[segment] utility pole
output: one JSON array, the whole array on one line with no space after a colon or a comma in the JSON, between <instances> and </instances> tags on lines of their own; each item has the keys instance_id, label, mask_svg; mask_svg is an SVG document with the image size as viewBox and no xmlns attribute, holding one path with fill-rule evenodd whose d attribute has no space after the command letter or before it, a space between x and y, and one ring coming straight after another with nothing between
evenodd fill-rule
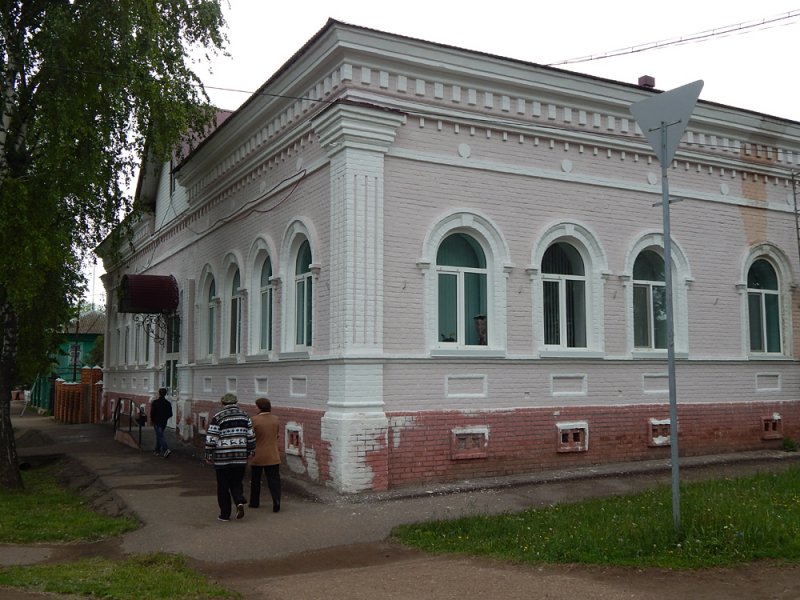
<instances>
[{"instance_id":1,"label":"utility pole","mask_svg":"<svg viewBox=\"0 0 800 600\"><path fill-rule=\"evenodd\" d=\"M71 358L73 365L73 376L72 381L75 382L77 381L77 368L79 348L80 348L79 341L80 315L80 307L76 318L75 329L75 341L70 350Z\"/></svg>"}]
</instances>

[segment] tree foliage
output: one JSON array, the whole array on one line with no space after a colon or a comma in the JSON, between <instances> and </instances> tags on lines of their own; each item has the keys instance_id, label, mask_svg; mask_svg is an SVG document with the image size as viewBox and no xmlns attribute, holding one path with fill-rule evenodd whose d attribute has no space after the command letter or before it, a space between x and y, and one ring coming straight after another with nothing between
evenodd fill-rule
<instances>
[{"instance_id":1,"label":"tree foliage","mask_svg":"<svg viewBox=\"0 0 800 600\"><path fill-rule=\"evenodd\" d=\"M94 345L90 351L84 365L92 367L98 366L103 367L104 365L104 335L99 335L96 339Z\"/></svg>"},{"instance_id":2,"label":"tree foliage","mask_svg":"<svg viewBox=\"0 0 800 600\"><path fill-rule=\"evenodd\" d=\"M0 235L4 255L0 269L0 485L20 486L9 413L11 386L21 378L30 378L43 364L83 290L82 261L110 229L134 207L127 191L145 151L158 160L165 159L189 131L203 133L214 114L194 68L199 58L192 58L195 51L216 52L225 49L224 20L219 0L0 0L0 54L3 75L0 85Z\"/></svg>"}]
</instances>

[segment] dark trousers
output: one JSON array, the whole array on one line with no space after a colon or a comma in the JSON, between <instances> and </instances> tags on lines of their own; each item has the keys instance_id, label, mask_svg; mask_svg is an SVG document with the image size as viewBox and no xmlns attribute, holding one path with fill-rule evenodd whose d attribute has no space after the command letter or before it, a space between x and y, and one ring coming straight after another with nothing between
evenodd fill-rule
<instances>
[{"instance_id":1,"label":"dark trousers","mask_svg":"<svg viewBox=\"0 0 800 600\"><path fill-rule=\"evenodd\" d=\"M235 505L247 503L243 493L243 479L247 465L230 465L232 466L216 467L215 469L217 484L217 496L220 512L219 516L223 518L230 518L232 509L232 498Z\"/></svg>"},{"instance_id":2,"label":"dark trousers","mask_svg":"<svg viewBox=\"0 0 800 600\"><path fill-rule=\"evenodd\" d=\"M250 501L249 506L254 508L258 507L260 503L261 477L262 469L266 475L266 481L273 503L273 507L279 507L281 499L281 482L279 470L279 465L274 465L263 466L251 465L250 489Z\"/></svg>"},{"instance_id":3,"label":"dark trousers","mask_svg":"<svg viewBox=\"0 0 800 600\"><path fill-rule=\"evenodd\" d=\"M169 449L165 436L165 426L153 425L154 430L156 439L155 452L159 454Z\"/></svg>"}]
</instances>

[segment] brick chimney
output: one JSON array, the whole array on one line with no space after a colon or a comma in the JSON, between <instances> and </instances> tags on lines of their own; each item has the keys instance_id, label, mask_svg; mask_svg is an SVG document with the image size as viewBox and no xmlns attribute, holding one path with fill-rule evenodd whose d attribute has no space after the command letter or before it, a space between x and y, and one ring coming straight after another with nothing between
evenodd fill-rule
<instances>
[{"instance_id":1,"label":"brick chimney","mask_svg":"<svg viewBox=\"0 0 800 600\"><path fill-rule=\"evenodd\" d=\"M652 90L655 86L655 81L654 77L648 75L644 75L638 78L638 85Z\"/></svg>"}]
</instances>

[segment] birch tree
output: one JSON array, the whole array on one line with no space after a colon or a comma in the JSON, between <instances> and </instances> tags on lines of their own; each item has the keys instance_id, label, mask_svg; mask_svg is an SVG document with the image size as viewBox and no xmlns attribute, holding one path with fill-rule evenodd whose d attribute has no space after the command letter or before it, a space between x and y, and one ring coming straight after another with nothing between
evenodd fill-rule
<instances>
[{"instance_id":1,"label":"birch tree","mask_svg":"<svg viewBox=\"0 0 800 600\"><path fill-rule=\"evenodd\" d=\"M48 357L85 286L80 266L88 254L126 214L136 209L128 190L144 152L164 160L188 131L203 132L215 114L195 71L209 55L225 51L225 24L219 0L0 0L0 57L3 63L0 84L0 371L0 488L21 487L10 414L11 389L21 381L28 381L48 363Z\"/></svg>"}]
</instances>

